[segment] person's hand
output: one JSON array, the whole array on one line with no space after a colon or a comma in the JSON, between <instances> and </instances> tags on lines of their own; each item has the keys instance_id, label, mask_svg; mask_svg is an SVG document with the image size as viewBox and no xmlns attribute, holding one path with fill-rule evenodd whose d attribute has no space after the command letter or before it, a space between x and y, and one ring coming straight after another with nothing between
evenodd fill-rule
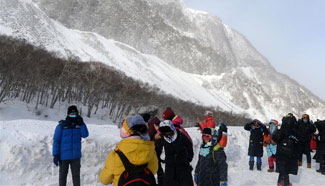
<instances>
[{"instance_id":1,"label":"person's hand","mask_svg":"<svg viewBox=\"0 0 325 186\"><path fill-rule=\"evenodd\" d=\"M220 184L220 186L227 186L227 181L221 181Z\"/></svg>"},{"instance_id":2,"label":"person's hand","mask_svg":"<svg viewBox=\"0 0 325 186\"><path fill-rule=\"evenodd\" d=\"M155 140L157 140L161 139L161 135L157 133L156 133L154 137Z\"/></svg>"},{"instance_id":3,"label":"person's hand","mask_svg":"<svg viewBox=\"0 0 325 186\"><path fill-rule=\"evenodd\" d=\"M54 155L53 162L56 166L58 166L60 162L60 160L59 155Z\"/></svg>"},{"instance_id":4,"label":"person's hand","mask_svg":"<svg viewBox=\"0 0 325 186\"><path fill-rule=\"evenodd\" d=\"M201 123L201 121L198 117L197 119L197 123Z\"/></svg>"},{"instance_id":5,"label":"person's hand","mask_svg":"<svg viewBox=\"0 0 325 186\"><path fill-rule=\"evenodd\" d=\"M216 151L220 149L222 147L218 144L212 148L214 149L212 150Z\"/></svg>"}]
</instances>

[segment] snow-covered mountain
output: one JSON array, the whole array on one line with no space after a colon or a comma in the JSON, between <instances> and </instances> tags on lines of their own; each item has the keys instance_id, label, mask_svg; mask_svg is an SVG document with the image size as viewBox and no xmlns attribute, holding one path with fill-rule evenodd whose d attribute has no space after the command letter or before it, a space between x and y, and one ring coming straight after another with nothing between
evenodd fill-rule
<instances>
[{"instance_id":1,"label":"snow-covered mountain","mask_svg":"<svg viewBox=\"0 0 325 186\"><path fill-rule=\"evenodd\" d=\"M40 45L51 51L55 51L63 57L77 56L82 60L100 61L124 72L135 79L157 86L166 93L171 94L181 99L205 105L218 107L226 111L231 111L237 113L246 113L253 117L264 119L279 118L286 113L291 112L300 115L305 112L310 113L313 119L325 117L325 102L288 77L277 72L269 63L241 34L227 26L217 17L203 12L199 12L188 8L179 0L132 0L128 1L112 0L1 0L0 21L0 33L20 38L24 38L36 45Z\"/></svg>"}]
</instances>

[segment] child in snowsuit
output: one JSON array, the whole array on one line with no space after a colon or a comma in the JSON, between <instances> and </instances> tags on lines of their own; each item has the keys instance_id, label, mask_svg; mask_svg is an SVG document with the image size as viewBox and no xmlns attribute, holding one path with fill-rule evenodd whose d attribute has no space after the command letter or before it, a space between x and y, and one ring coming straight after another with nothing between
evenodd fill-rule
<instances>
[{"instance_id":1,"label":"child in snowsuit","mask_svg":"<svg viewBox=\"0 0 325 186\"><path fill-rule=\"evenodd\" d=\"M289 174L292 174L297 175L298 169L298 157L297 146L298 140L296 137L297 133L295 127L296 123L296 119L292 114L288 114L287 116L282 119L282 124L281 129L278 130L273 134L272 139L273 140L277 143L277 155L276 153L277 166L279 171L279 175L277 183L278 183L278 186L292 186L292 185L289 180Z\"/></svg>"},{"instance_id":2,"label":"child in snowsuit","mask_svg":"<svg viewBox=\"0 0 325 186\"><path fill-rule=\"evenodd\" d=\"M228 166L226 162L226 155L222 147L218 141L213 142L212 138L214 131L210 128L205 128L202 132L202 142L199 153L199 159L195 171L194 179L197 185L198 186L216 186L218 185L223 186L227 186L227 174Z\"/></svg>"},{"instance_id":3,"label":"child in snowsuit","mask_svg":"<svg viewBox=\"0 0 325 186\"><path fill-rule=\"evenodd\" d=\"M190 164L194 156L192 144L187 137L183 133L178 130L176 130L174 126L170 120L165 120L160 123L159 127L160 135L162 139L162 144L164 148L165 152L165 170L164 181L163 186L193 186L192 173L191 175L192 168Z\"/></svg>"},{"instance_id":4,"label":"child in snowsuit","mask_svg":"<svg viewBox=\"0 0 325 186\"><path fill-rule=\"evenodd\" d=\"M120 135L123 139L117 144L115 149L109 153L104 167L101 171L99 177L100 182L105 185L111 184L113 182L113 186L117 186L121 175L124 172L125 168L121 159L116 151L122 152L130 162L132 164L138 166L147 164L147 168L154 174L156 174L158 167L158 161L157 156L155 150L155 145L153 141L150 141L150 138L147 132L147 126L143 118L139 115L125 117L120 123L118 127L120 128Z\"/></svg>"},{"instance_id":5,"label":"child in snowsuit","mask_svg":"<svg viewBox=\"0 0 325 186\"><path fill-rule=\"evenodd\" d=\"M248 154L250 156L249 163L249 170L253 170L254 164L254 157L257 157L257 161L256 166L257 164L257 170L261 170L262 161L261 158L263 155L263 143L264 137L262 137L266 134L268 134L268 132L265 125L260 122L260 121L256 119L251 122L246 124L244 127L244 129L250 131L251 134L250 135L249 143Z\"/></svg>"},{"instance_id":6,"label":"child in snowsuit","mask_svg":"<svg viewBox=\"0 0 325 186\"><path fill-rule=\"evenodd\" d=\"M276 150L277 146L275 142L274 142L271 137L276 132L278 125L278 121L273 119L269 122L269 126L268 130L269 134L264 135L264 146L266 146L266 149L268 158L269 168L267 171L270 172L274 172L274 167L276 160Z\"/></svg>"}]
</instances>

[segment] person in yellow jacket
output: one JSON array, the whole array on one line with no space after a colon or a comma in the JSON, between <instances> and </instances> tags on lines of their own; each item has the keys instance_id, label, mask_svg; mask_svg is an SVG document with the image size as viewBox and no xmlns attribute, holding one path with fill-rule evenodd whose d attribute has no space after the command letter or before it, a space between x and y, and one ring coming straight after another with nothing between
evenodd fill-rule
<instances>
[{"instance_id":1,"label":"person in yellow jacket","mask_svg":"<svg viewBox=\"0 0 325 186\"><path fill-rule=\"evenodd\" d=\"M140 165L147 164L147 168L154 174L156 174L158 169L158 161L157 156L155 150L155 145L153 141L150 141L150 138L147 132L147 126L143 118L139 115L132 116L126 117L119 123L120 133L122 139L116 146L115 150L110 152L108 156L104 167L100 173L99 179L102 184L107 185L113 183L114 186L117 186L120 176L125 169L119 155L114 151L118 150L122 152L132 164L136 165Z\"/></svg>"}]
</instances>

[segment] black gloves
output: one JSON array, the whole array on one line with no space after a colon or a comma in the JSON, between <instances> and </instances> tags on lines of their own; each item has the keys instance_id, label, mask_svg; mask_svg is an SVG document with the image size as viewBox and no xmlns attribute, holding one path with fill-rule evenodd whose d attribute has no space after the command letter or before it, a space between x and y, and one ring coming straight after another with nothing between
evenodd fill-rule
<instances>
[{"instance_id":1,"label":"black gloves","mask_svg":"<svg viewBox=\"0 0 325 186\"><path fill-rule=\"evenodd\" d=\"M60 158L59 155L54 155L53 162L56 166L58 166L60 162Z\"/></svg>"}]
</instances>

